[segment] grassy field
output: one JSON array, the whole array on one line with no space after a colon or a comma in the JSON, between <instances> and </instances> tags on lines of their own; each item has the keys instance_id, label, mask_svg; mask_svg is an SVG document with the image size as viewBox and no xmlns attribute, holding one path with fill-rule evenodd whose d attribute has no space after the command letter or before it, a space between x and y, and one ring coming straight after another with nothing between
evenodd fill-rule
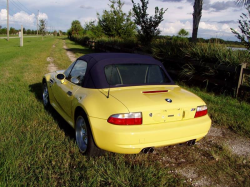
<instances>
[{"instance_id":1,"label":"grassy field","mask_svg":"<svg viewBox=\"0 0 250 187\"><path fill-rule=\"evenodd\" d=\"M45 111L42 104L41 77L48 72L47 67L49 63L46 59L50 56L54 59L53 63L60 69L65 69L70 63L63 46L63 38L46 38L24 38L24 47L19 47L19 39L12 39L8 42L0 39L0 73L1 77L0 88L0 186L19 186L23 185L40 186L137 186L190 186L191 182L188 178L173 171L177 168L194 167L199 171L199 175L208 177L215 181L215 184L226 184L230 186L249 186L250 160L244 157L234 155L224 146L219 146L211 143L211 148L206 149L196 146L191 148L186 146L180 147L176 146L159 149L153 154L125 155L108 153L103 157L91 158L82 156L79 152L74 140L74 131L53 109ZM207 102L210 114L214 125L232 128L236 133L246 136L250 135L249 119L250 105L246 103L242 103L229 97L219 96L207 93L195 88L186 88L193 91ZM92 51L66 39L67 47L79 57Z\"/></svg>"},{"instance_id":2,"label":"grassy field","mask_svg":"<svg viewBox=\"0 0 250 187\"><path fill-rule=\"evenodd\" d=\"M1 77L0 86L0 179L0 186L17 186L15 185L48 186L56 185L65 186L138 186L138 184L149 186L165 186L182 185L183 181L180 177L176 177L172 174L168 173L169 169L161 166L159 162L151 161L147 161L147 155L141 155L132 157L123 155L115 155L111 153L99 158L90 158L82 156L79 152L74 139L74 132L58 114L53 109L49 112L45 111L41 102L41 79L43 75L48 72L47 67L49 63L46 61L47 57L53 57L56 65L60 68L64 68L68 66L70 62L63 48L63 39L46 38L42 41L41 38L30 38L24 40L24 48L19 48L19 39L13 39L8 42L5 40L0 40L0 73ZM69 44L68 48L72 48L73 44Z\"/></svg>"}]
</instances>

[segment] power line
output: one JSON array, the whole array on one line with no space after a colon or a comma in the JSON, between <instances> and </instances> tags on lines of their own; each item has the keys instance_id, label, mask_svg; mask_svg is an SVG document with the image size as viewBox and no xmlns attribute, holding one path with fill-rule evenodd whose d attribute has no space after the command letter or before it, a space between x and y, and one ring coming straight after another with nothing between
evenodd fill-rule
<instances>
[{"instance_id":1,"label":"power line","mask_svg":"<svg viewBox=\"0 0 250 187\"><path fill-rule=\"evenodd\" d=\"M13 5L21 11L23 11L29 14L33 14L31 12L26 10L19 5L17 4L18 3L13 0L10 0L10 1L12 4Z\"/></svg>"},{"instance_id":2,"label":"power line","mask_svg":"<svg viewBox=\"0 0 250 187\"><path fill-rule=\"evenodd\" d=\"M32 11L31 11L18 0L16 0L23 8L24 6L24 9L28 10L26 11L32 13Z\"/></svg>"},{"instance_id":3,"label":"power line","mask_svg":"<svg viewBox=\"0 0 250 187\"><path fill-rule=\"evenodd\" d=\"M14 6L21 11L24 11L22 9L11 0L10 1L10 3Z\"/></svg>"}]
</instances>

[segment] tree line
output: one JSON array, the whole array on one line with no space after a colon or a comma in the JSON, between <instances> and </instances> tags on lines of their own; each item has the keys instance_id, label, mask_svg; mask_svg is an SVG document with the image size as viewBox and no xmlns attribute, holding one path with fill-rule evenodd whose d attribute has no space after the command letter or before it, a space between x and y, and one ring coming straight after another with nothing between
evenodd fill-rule
<instances>
[{"instance_id":1,"label":"tree line","mask_svg":"<svg viewBox=\"0 0 250 187\"><path fill-rule=\"evenodd\" d=\"M27 29L23 28L23 33L26 34L36 34L37 32L37 30L35 30ZM21 30L18 30L12 27L10 27L9 32L10 35L14 35L19 34L17 33ZM7 29L5 26L3 29L1 25L0 27L0 34L6 34L7 33Z\"/></svg>"},{"instance_id":2,"label":"tree line","mask_svg":"<svg viewBox=\"0 0 250 187\"><path fill-rule=\"evenodd\" d=\"M67 32L69 37L76 35L87 35L92 39L104 37L117 38L126 39L130 38L137 37L139 41L143 44L149 44L154 38L160 34L159 25L163 20L163 16L167 9L155 7L155 15L151 16L147 13L148 6L149 2L148 0L141 0L141 5L140 3L136 3L132 0L133 5L133 9L126 13L122 10L124 3L120 0L110 0L109 10L104 10L102 14L97 13L97 21L94 20L86 23L83 28L78 20L74 20L71 25L71 27Z\"/></svg>"},{"instance_id":3,"label":"tree line","mask_svg":"<svg viewBox=\"0 0 250 187\"><path fill-rule=\"evenodd\" d=\"M155 14L151 16L147 12L149 0L140 0L140 3L135 3L134 0L131 0L133 6L131 10L127 13L123 12L122 8L124 4L121 0L110 0L109 10L104 10L102 14L97 13L97 20L90 21L85 23L83 28L78 20L74 20L71 25L71 28L67 32L69 37L76 35L77 36L84 35L89 37L93 39L105 37L113 38L130 39L137 38L140 43L146 45L151 43L153 39L160 35L160 31L158 27L163 20L163 16L167 10L162 8L155 7ZM196 43L197 40L199 23L202 16L203 0L194 0L193 24L193 28L191 42ZM250 39L249 31L248 20L250 13L250 7L247 7L248 11L248 15L244 14L239 21L240 26L239 27L243 34L238 33L233 29L231 29L234 34L248 47L250 47L248 40ZM236 0L236 3L247 6L250 4L250 0ZM181 29L178 34L178 36L184 37L188 35L188 33L185 29Z\"/></svg>"}]
</instances>

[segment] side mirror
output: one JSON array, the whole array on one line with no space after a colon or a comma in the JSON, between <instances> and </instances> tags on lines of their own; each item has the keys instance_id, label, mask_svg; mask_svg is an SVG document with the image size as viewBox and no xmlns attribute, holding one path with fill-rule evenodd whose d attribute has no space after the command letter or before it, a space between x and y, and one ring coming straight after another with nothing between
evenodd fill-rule
<instances>
[{"instance_id":1,"label":"side mirror","mask_svg":"<svg viewBox=\"0 0 250 187\"><path fill-rule=\"evenodd\" d=\"M56 78L60 80L62 84L64 83L65 75L63 74L57 74Z\"/></svg>"},{"instance_id":2,"label":"side mirror","mask_svg":"<svg viewBox=\"0 0 250 187\"><path fill-rule=\"evenodd\" d=\"M71 80L71 82L75 84L79 84L80 82L78 78L72 77Z\"/></svg>"}]
</instances>

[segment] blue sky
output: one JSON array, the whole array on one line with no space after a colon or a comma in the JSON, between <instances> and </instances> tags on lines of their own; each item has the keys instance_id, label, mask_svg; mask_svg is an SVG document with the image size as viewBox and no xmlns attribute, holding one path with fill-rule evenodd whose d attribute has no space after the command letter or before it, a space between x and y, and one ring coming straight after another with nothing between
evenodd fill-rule
<instances>
[{"instance_id":1,"label":"blue sky","mask_svg":"<svg viewBox=\"0 0 250 187\"><path fill-rule=\"evenodd\" d=\"M65 31L70 28L71 22L74 20L79 20L83 26L86 21L95 20L98 12L102 14L103 10L108 9L109 0L41 0L37 1L31 0L10 0L10 18L11 22L10 26L14 27L18 29L22 23L26 29L36 29L36 17L38 13L38 9L40 11L39 18L47 20L48 30L61 30ZM237 40L237 38L231 33L230 28L238 28L238 24L237 22L242 12L246 12L245 7L240 7L235 4L235 0L204 0L203 11L198 34L198 37L208 38L215 37L221 38L227 40ZM164 20L160 26L161 34L166 35L176 35L181 28L184 28L189 31L191 37L192 29L192 17L194 0L149 0L149 14L153 15L155 6L161 8L168 9L164 16ZM2 27L6 27L6 4L7 0L0 0L0 24ZM126 12L133 8L130 0L122 0L125 4L123 10ZM139 2L139 0L135 0L135 2Z\"/></svg>"}]
</instances>

